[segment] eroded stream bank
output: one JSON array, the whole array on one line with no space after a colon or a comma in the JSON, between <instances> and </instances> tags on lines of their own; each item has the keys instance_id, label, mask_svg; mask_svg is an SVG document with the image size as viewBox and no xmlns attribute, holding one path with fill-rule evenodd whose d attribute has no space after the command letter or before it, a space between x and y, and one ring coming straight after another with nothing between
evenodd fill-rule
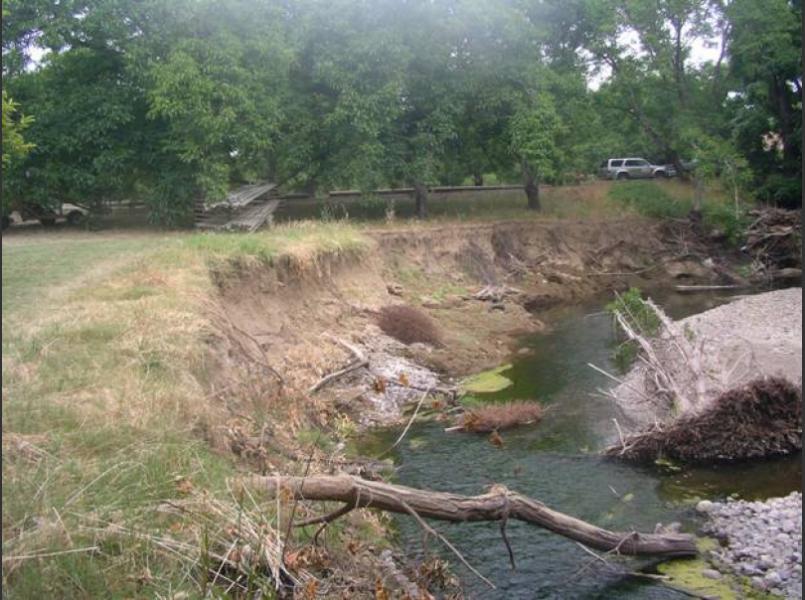
<instances>
[{"instance_id":1,"label":"eroded stream bank","mask_svg":"<svg viewBox=\"0 0 805 600\"><path fill-rule=\"evenodd\" d=\"M225 444L257 471L302 475L344 472L370 478L388 476L349 456L358 429L374 424L399 422L404 408L434 386L450 386L458 377L500 364L515 354L509 398L536 398L549 407L541 424L504 433L504 448L495 448L484 437L443 433L444 423L416 424L396 451L398 483L468 494L480 493L484 484L501 483L567 513L613 530L634 528L650 532L658 522L680 521L690 531L696 528L688 501L735 492L763 496L777 484L753 482L777 469L779 482L798 480L798 463L782 461L751 472L709 469L662 472L603 460L596 453L617 435L610 419L619 416L610 400L589 395L608 382L587 366L588 361L613 371L610 361L613 329L601 306L617 291L636 285L648 290L657 284L722 284L732 270L729 252L700 240L686 226L634 219L602 222L517 222L392 229L369 232L369 243L299 250L266 260L230 261L213 265L221 335L215 342L212 386L235 414L224 427L210 428L213 444ZM478 524L445 528L450 537L488 576L500 577L498 597L577 597L628 593L669 595L667 589L632 582L589 564L589 555L572 543L531 527L512 526L510 535L520 568L512 574L497 528ZM336 543L360 549L338 554L338 569L359 596L373 595L375 578L384 572L377 543L369 541L366 531L383 532L383 524L369 511L354 511L340 521L345 528ZM401 342L382 321L388 307L407 307L432 325L431 343ZM669 309L672 317L703 310L719 301L715 296L667 296L690 306ZM413 521L399 520L402 547L417 557L421 532ZM391 429L359 453L370 457L387 448L400 431ZM299 518L316 518L329 508L317 502L299 506ZM489 597L488 590L466 576L468 597ZM418 585L430 586L415 563L406 576ZM411 320L397 323L397 335L416 329ZM396 576L382 577L393 590Z\"/></svg>"},{"instance_id":2,"label":"eroded stream bank","mask_svg":"<svg viewBox=\"0 0 805 600\"><path fill-rule=\"evenodd\" d=\"M595 301L543 314L550 332L524 337L510 367L501 373L514 382L508 389L485 396L483 400L538 399L549 407L541 423L503 433L503 449L491 445L486 436L444 432L444 423L427 422L415 424L393 454L397 468L395 482L414 487L473 494L492 483L499 483L588 521L613 529L652 531L657 523L680 522L684 531L697 532L703 521L694 508L701 499L723 499L732 495L750 500L784 495L801 488L801 454L781 459L702 467L640 467L601 458L597 452L618 439L612 419L623 417L612 400L595 393L599 387L608 387L607 379L586 364L593 363L615 373L611 352L616 342L611 317L601 312L603 301ZM470 597L523 598L677 598L680 593L649 581L638 581L613 574L574 543L547 532L519 524L510 524L508 535L517 560L517 571L512 571L497 528L483 524L439 525L441 529L472 563L500 587L495 592L458 566ZM681 318L714 307L730 298L713 294L689 296L653 291L652 295L673 318ZM410 519L396 518L401 543L413 556L424 557L421 530ZM363 449L369 455L389 445L399 434L397 428L373 432ZM432 541L427 550L441 552Z\"/></svg>"}]
</instances>

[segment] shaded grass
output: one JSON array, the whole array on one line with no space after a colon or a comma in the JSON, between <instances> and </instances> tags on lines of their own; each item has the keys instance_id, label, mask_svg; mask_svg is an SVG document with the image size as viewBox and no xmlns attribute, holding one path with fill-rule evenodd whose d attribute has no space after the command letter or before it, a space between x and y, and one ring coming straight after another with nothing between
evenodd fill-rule
<instances>
[{"instance_id":1,"label":"shaded grass","mask_svg":"<svg viewBox=\"0 0 805 600\"><path fill-rule=\"evenodd\" d=\"M522 189L453 192L449 193L430 193L428 203L428 221L436 222L512 220L558 218L603 218L617 216L623 212L622 208L607 201L607 191L614 183L607 181L595 181L584 184L571 186L541 186L542 211L528 210L526 197ZM415 215L414 199L406 195L366 199L356 198L334 198L328 201L326 212L322 213L322 204L309 200L289 200L278 212L278 219L339 219L355 223L371 223L376 227L384 223L387 209L393 203L395 219L391 224L412 220ZM660 185L673 185L674 182L664 182Z\"/></svg>"},{"instance_id":2,"label":"shaded grass","mask_svg":"<svg viewBox=\"0 0 805 600\"><path fill-rule=\"evenodd\" d=\"M685 218L692 208L692 198L674 197L665 189L652 181L624 181L612 186L609 191L609 197L616 202L645 216L662 219L671 218Z\"/></svg>"}]
</instances>

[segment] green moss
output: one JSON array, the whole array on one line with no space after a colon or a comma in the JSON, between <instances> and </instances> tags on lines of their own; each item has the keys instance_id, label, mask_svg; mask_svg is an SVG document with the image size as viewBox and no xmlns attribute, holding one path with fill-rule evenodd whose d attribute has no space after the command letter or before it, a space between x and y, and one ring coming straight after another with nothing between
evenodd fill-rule
<instances>
[{"instance_id":1,"label":"green moss","mask_svg":"<svg viewBox=\"0 0 805 600\"><path fill-rule=\"evenodd\" d=\"M511 369L512 365L506 364L492 370L483 372L473 376L463 381L460 387L465 392L476 394L497 392L509 387L514 384L511 380L501 375L501 373Z\"/></svg>"},{"instance_id":2,"label":"green moss","mask_svg":"<svg viewBox=\"0 0 805 600\"><path fill-rule=\"evenodd\" d=\"M716 598L723 600L767 600L775 597L770 594L754 589L747 578L725 574L722 578L716 580L705 577L701 572L706 569L712 569L712 565L702 558L677 559L659 564L657 568L659 573L668 577L668 583L672 585L697 595ZM718 547L718 542L710 537L697 538L697 547L702 556Z\"/></svg>"},{"instance_id":3,"label":"green moss","mask_svg":"<svg viewBox=\"0 0 805 600\"><path fill-rule=\"evenodd\" d=\"M659 573L668 577L670 584L698 595L718 598L722 600L735 600L739 597L731 584L730 578L726 577L717 580L708 578L702 575L702 571L711 567L706 561L700 558L693 558L689 559L678 559L658 565L657 569Z\"/></svg>"}]
</instances>

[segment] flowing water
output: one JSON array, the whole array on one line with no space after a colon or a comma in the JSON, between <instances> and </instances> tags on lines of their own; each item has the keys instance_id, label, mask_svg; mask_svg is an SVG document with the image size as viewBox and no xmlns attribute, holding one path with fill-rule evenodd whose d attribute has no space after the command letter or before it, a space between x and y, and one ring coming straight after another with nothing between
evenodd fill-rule
<instances>
[{"instance_id":1,"label":"flowing water","mask_svg":"<svg viewBox=\"0 0 805 600\"><path fill-rule=\"evenodd\" d=\"M487 396L489 400L538 399L548 408L540 424L503 432L504 448L498 449L482 435L444 432L444 424L432 422L413 425L402 443L395 450L396 484L474 495L493 483L500 483L558 509L609 529L653 531L657 523L681 522L684 531L695 532L700 523L693 507L699 499L721 499L734 493L747 500L783 495L801 487L801 455L773 461L674 470L658 467L638 467L600 458L596 452L618 438L613 422L620 414L611 401L594 393L610 384L606 378L586 365L590 362L615 373L611 358L615 339L611 318L602 312L602 303L560 309L547 316L552 331L524 339L522 346L530 352L516 355L509 370L501 373L515 383L510 388ZM516 570L511 570L498 527L495 523L433 524L458 547L467 560L493 581L498 589L490 590L431 538L426 549L448 558L461 576L470 598L673 598L685 596L667 587L614 574L572 541L536 527L511 521L506 530L516 558ZM711 308L726 299L715 295L654 294L672 318L679 318ZM423 557L422 532L412 519L401 517L395 519L401 544L413 556ZM369 435L362 450L369 455L391 444L400 431L386 429ZM648 563L632 559L632 569Z\"/></svg>"}]
</instances>

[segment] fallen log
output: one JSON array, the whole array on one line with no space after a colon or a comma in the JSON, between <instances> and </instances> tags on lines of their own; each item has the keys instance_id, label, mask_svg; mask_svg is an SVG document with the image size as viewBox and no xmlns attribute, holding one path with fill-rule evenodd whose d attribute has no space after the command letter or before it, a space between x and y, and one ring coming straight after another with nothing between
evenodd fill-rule
<instances>
[{"instance_id":1,"label":"fallen log","mask_svg":"<svg viewBox=\"0 0 805 600\"><path fill-rule=\"evenodd\" d=\"M774 280L802 280L802 270L798 268L782 268L771 272L770 276Z\"/></svg>"},{"instance_id":2,"label":"fallen log","mask_svg":"<svg viewBox=\"0 0 805 600\"><path fill-rule=\"evenodd\" d=\"M747 284L730 284L728 285L677 285L673 288L679 292L700 292L724 290L743 289L750 286Z\"/></svg>"},{"instance_id":3,"label":"fallen log","mask_svg":"<svg viewBox=\"0 0 805 600\"><path fill-rule=\"evenodd\" d=\"M498 521L504 523L509 519L515 519L539 526L598 550L629 555L648 555L669 557L697 555L697 550L694 536L688 534L664 533L612 532L549 508L540 502L498 485L492 487L488 493L475 496L467 496L419 489L367 480L348 475L314 475L306 477L280 476L251 476L244 483L273 495L282 490L297 499L344 502L344 506L333 513L298 524L328 523L356 508L371 508L413 516L455 522Z\"/></svg>"}]
</instances>

